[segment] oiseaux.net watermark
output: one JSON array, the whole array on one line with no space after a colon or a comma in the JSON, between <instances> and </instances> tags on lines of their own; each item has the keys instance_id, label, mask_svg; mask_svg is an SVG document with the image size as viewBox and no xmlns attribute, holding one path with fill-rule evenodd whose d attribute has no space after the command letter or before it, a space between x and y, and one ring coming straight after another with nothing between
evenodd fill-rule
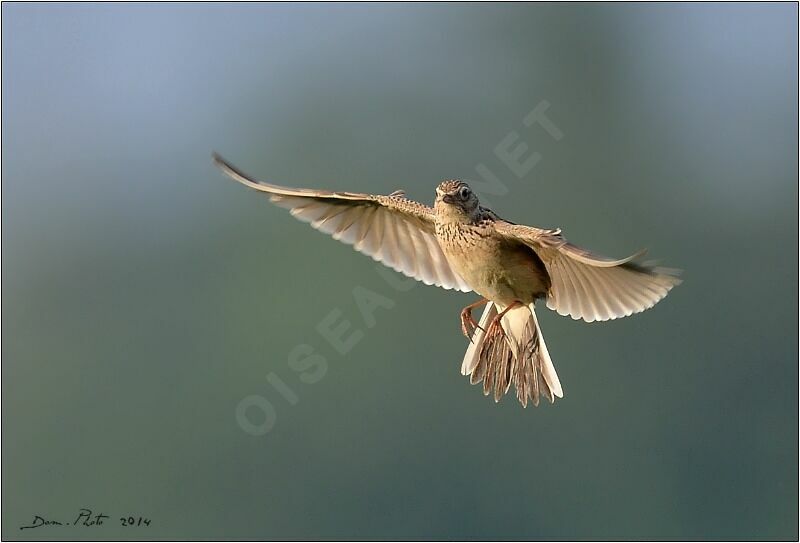
<instances>
[{"instance_id":1,"label":"oiseaux.net watermark","mask_svg":"<svg viewBox=\"0 0 800 543\"><path fill-rule=\"evenodd\" d=\"M239 401L235 408L235 420L243 431L253 436L262 436L269 433L277 424L279 409L297 405L300 400L299 390L304 386L319 383L328 372L328 357L311 343L301 343L289 351L283 375L291 375L285 379L279 375L279 370L267 372L263 393L247 395ZM409 291L417 285L417 281L403 276L379 264L375 269L385 282L387 291L379 293L362 286L356 286L350 291L358 312L358 322L348 319L340 308L333 308L314 325L316 341L326 345L325 354L332 350L338 358L346 356L364 339L368 329L375 328L380 311L392 309L397 304L393 294ZM494 147L493 154L504 168L502 173L511 172L518 180L530 173L543 158L541 153L530 148L526 139L543 132L556 141L564 139L564 133L547 114L551 104L543 99L522 118L520 130L526 131L522 134L515 129L508 132ZM490 196L507 196L509 189L489 166L481 162L474 167L481 180L470 180L470 185L483 204L491 208Z\"/></svg>"}]
</instances>

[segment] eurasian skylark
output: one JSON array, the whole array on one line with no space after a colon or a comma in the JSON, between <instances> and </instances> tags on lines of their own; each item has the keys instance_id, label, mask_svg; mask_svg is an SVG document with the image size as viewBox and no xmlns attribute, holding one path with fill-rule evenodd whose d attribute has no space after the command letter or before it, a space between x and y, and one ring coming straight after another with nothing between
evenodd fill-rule
<instances>
[{"instance_id":1,"label":"eurasian skylark","mask_svg":"<svg viewBox=\"0 0 800 543\"><path fill-rule=\"evenodd\" d=\"M287 209L295 217L404 274L430 285L479 294L483 298L461 310L461 328L470 341L460 370L473 384L483 381L483 392L498 401L514 383L518 400L526 407L529 399L537 406L541 394L552 402L564 393L547 349L534 310L534 303L540 299L561 315L592 322L620 318L646 310L665 297L672 287L680 283L679 271L633 263L645 251L617 260L598 256L567 242L559 229L543 229L510 223L480 204L474 192L461 180L446 180L437 187L434 208L406 199L403 191L380 195L291 188L255 181L215 154L214 161L232 179L269 195L271 202ZM478 323L472 318L472 308L487 304Z\"/></svg>"}]
</instances>

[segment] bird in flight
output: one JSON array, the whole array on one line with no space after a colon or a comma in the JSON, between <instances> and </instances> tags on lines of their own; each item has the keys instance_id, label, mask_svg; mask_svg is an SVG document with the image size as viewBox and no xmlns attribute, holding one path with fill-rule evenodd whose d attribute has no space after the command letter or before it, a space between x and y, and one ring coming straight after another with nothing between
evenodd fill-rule
<instances>
[{"instance_id":1,"label":"bird in flight","mask_svg":"<svg viewBox=\"0 0 800 543\"><path fill-rule=\"evenodd\" d=\"M214 161L230 178L268 195L274 204L289 209L292 216L398 271L423 283L459 291L476 293L482 298L460 311L461 330L470 341L460 370L474 384L483 382L483 392L498 401L514 385L517 398L525 408L529 400L537 407L541 395L551 402L563 396L563 390L543 338L533 307L539 299L559 314L589 322L616 319L644 311L662 299L680 282L679 271L634 263L645 251L616 260L594 254L569 243L558 229L543 229L511 223L480 204L475 192L462 180L448 180L438 184L433 208L406 198L403 190L384 195L291 188L257 181L246 175L215 153ZM472 317L472 310L482 305L486 306L478 322Z\"/></svg>"}]
</instances>

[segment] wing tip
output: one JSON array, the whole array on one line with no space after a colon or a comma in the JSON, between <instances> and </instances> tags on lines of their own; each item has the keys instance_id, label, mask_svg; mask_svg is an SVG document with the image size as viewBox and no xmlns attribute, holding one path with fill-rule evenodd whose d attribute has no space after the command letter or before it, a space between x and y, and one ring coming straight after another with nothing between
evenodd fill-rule
<instances>
[{"instance_id":1,"label":"wing tip","mask_svg":"<svg viewBox=\"0 0 800 543\"><path fill-rule=\"evenodd\" d=\"M212 151L211 156L213 164L225 172L230 171L236 172L236 168L219 154L217 151Z\"/></svg>"},{"instance_id":2,"label":"wing tip","mask_svg":"<svg viewBox=\"0 0 800 543\"><path fill-rule=\"evenodd\" d=\"M215 151L212 151L212 163L216 166L225 174L232 179L242 184L260 191L269 192L269 188L262 183L254 180L249 176L234 166Z\"/></svg>"}]
</instances>

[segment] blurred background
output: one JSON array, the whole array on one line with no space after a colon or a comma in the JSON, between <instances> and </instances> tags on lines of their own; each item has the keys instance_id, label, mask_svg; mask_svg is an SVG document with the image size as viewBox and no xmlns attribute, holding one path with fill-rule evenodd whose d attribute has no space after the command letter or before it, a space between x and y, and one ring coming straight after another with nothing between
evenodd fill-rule
<instances>
[{"instance_id":1,"label":"blurred background","mask_svg":"<svg viewBox=\"0 0 800 543\"><path fill-rule=\"evenodd\" d=\"M798 535L798 317L797 6L793 4L325 5L4 4L2 8L2 311L2 537L18 539L796 539ZM645 246L666 265L683 268L685 282L653 310L621 321L588 325L542 310L539 319L566 393L563 401L525 410L510 395L497 405L458 373L466 342L459 329L458 311L475 297L420 285L402 292L387 282L372 260L313 231L256 193L227 180L211 164L212 149L259 178L290 185L385 193L403 187L410 197L430 203L439 180L454 177L480 180L487 169L502 182L488 196L495 210L512 221L562 229L573 242L619 258ZM48 527L19 531L36 516L70 522L82 506L111 516L103 527ZM508 136L542 158L519 177L494 151ZM346 320L358 341L342 355L317 330L324 319ZM375 324L364 321L352 294L360 286L390 299L394 307L375 309ZM564 137L556 141L540 125L525 126L522 119L541 102ZM295 349L320 356L313 379L292 368ZM122 527L122 516L151 518L150 527Z\"/></svg>"}]
</instances>

